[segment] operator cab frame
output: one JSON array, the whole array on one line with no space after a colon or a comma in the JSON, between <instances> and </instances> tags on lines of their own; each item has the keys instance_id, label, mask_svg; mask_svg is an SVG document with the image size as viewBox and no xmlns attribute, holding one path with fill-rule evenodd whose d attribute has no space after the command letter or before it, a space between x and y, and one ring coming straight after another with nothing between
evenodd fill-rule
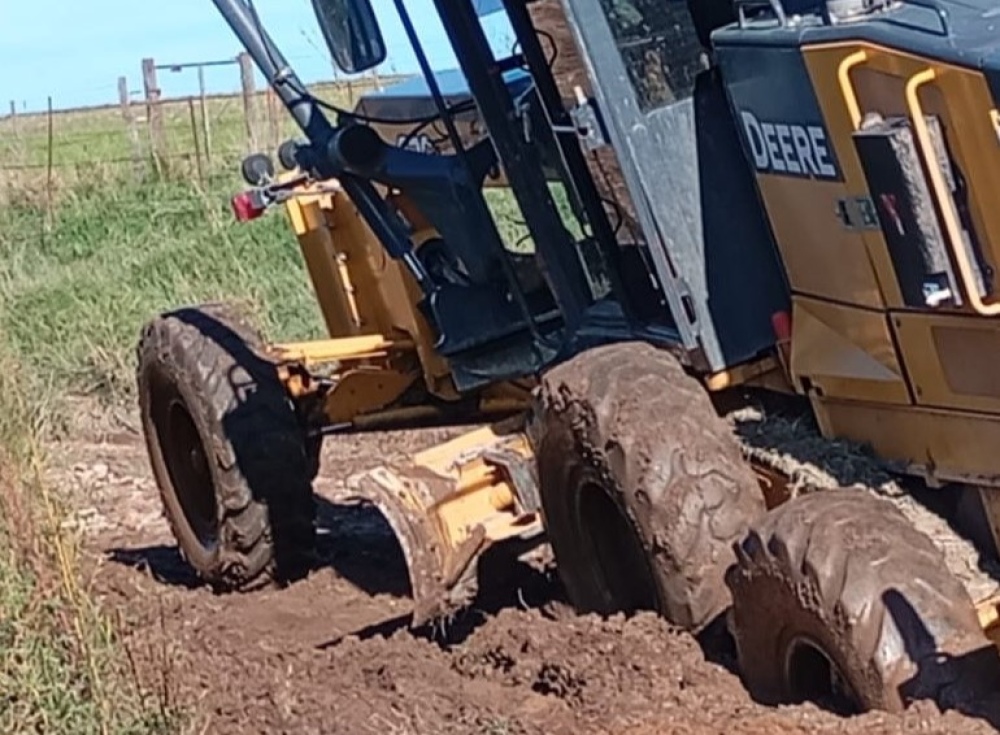
<instances>
[{"instance_id":1,"label":"operator cab frame","mask_svg":"<svg viewBox=\"0 0 1000 735\"><path fill-rule=\"evenodd\" d=\"M360 114L340 114L334 124L325 115L323 105L306 91L247 5L237 0L214 0L307 136L295 160L319 178L336 178L391 257L403 261L423 292L422 310L438 336L437 351L449 361L457 389L464 392L500 380L539 374L550 364L596 344L634 338L677 349L702 372L714 372L767 355L775 343L772 315L787 308L787 289L748 166L742 156L717 69L705 62L686 4L654 4L646 0L563 0L563 8L591 78L593 99L582 99L579 110L568 110L526 5L518 0L501 0L520 51L499 59L493 53L472 0L433 0L487 137L470 147L462 144L404 1L393 0L455 153L446 155L410 150L385 142ZM385 59L385 46L370 0L313 0L315 12L336 63L353 74L373 67ZM527 294L483 195L484 178L495 166L501 169L535 248L534 259L545 293ZM615 151L641 231L636 250L620 247L583 149L603 144ZM390 206L378 186L404 195L441 236L433 248L417 248L404 218ZM626 4L639 15L643 33L624 32L615 8ZM660 54L657 85L637 74L636 60ZM563 184L573 221L568 223L549 186L553 177ZM531 75L530 91L516 93L505 76L520 69ZM580 140L580 115L594 122L588 140Z\"/></svg>"},{"instance_id":2,"label":"operator cab frame","mask_svg":"<svg viewBox=\"0 0 1000 735\"><path fill-rule=\"evenodd\" d=\"M698 4L641 0L564 0L561 4L590 78L593 96L569 111L566 90L559 89L526 3L517 0L499 0L521 52L505 58L495 58L472 1L435 0L435 5L481 119L536 246L539 264L558 302L564 326L556 358L598 343L632 337L677 348L700 370L712 374L771 353L776 342L774 316L789 309L788 290L769 226L741 146L720 74L705 52L705 13ZM602 144L612 147L641 229L636 248L624 250L617 241L585 157L585 150ZM554 164L588 240L596 243L610 288L607 298L588 298L580 267L579 247L566 230L545 185L543 162ZM436 101L433 76L402 0L394 3ZM526 69L532 80L531 92L515 96L503 76L516 67ZM369 0L316 0L356 8L356 13L371 14ZM584 116L594 123L583 140L578 122ZM443 117L449 114L443 103L438 106Z\"/></svg>"},{"instance_id":3,"label":"operator cab frame","mask_svg":"<svg viewBox=\"0 0 1000 735\"><path fill-rule=\"evenodd\" d=\"M546 57L533 30L523 7L511 13L523 52L498 60L493 55L471 1L440 3L438 7L487 137L467 147L460 140L403 0L395 4L445 127L453 141L454 155L438 155L400 148L385 141L358 115L339 112L336 122L326 116L323 102L309 94L260 24L251 6L237 0L215 0L216 5L307 136L291 157L298 167L320 179L336 178L391 257L403 262L423 292L422 310L438 336L436 350L448 360L458 390L465 392L497 381L539 374L546 366L577 349L572 340L585 333L595 307L600 328L588 332L588 342L614 340L633 333L629 293L618 272L614 234L550 75L538 76L530 60ZM337 63L355 73L382 62L386 48L368 0L314 0L316 14ZM499 167L509 183L516 206L534 244L534 260L547 293L525 294L516 259L504 247L483 195L483 178L492 167ZM406 221L387 203L386 188L409 199L441 237L435 248L416 248ZM533 84L528 94L514 94L503 75L526 67ZM571 216L567 222L549 187L553 177L563 184ZM456 269L422 261L420 249L426 257L434 250ZM566 122L573 145L560 145L557 122ZM470 282L440 277L442 271L460 272Z\"/></svg>"}]
</instances>

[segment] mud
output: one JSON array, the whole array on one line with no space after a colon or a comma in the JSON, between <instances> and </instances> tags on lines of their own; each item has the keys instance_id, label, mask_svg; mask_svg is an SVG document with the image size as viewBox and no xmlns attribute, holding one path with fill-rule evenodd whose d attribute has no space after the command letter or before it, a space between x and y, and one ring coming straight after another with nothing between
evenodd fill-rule
<instances>
[{"instance_id":1,"label":"mud","mask_svg":"<svg viewBox=\"0 0 1000 735\"><path fill-rule=\"evenodd\" d=\"M969 703L961 714L918 703L902 716L875 713L844 719L810 704L773 709L752 702L723 651L706 651L691 637L672 630L654 616L604 620L575 615L567 608L552 568L497 558L483 566L492 583L473 608L445 628L415 634L408 629L409 600L405 570L399 550L379 516L336 504L345 476L382 459L437 442L458 430L381 434L328 440L319 482L322 565L309 578L287 589L218 597L202 587L181 562L163 520L134 421L126 416L102 436L52 446L52 477L78 510L69 521L81 529L94 566L93 585L107 608L118 615L141 682L166 706L180 706L192 715L191 731L218 733L632 733L745 733L996 733L1000 707L991 702Z\"/></svg>"}]
</instances>

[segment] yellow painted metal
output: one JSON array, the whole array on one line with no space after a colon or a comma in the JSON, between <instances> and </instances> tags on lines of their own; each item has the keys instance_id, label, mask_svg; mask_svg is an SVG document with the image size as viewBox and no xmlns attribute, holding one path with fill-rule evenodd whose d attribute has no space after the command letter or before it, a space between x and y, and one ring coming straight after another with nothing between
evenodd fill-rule
<instances>
[{"instance_id":1,"label":"yellow painted metal","mask_svg":"<svg viewBox=\"0 0 1000 735\"><path fill-rule=\"evenodd\" d=\"M994 414L967 412L926 407L852 401L814 396L810 399L823 436L835 436L870 445L877 456L899 464L907 471L935 482L956 482L1000 487L1000 417Z\"/></svg>"},{"instance_id":2,"label":"yellow painted metal","mask_svg":"<svg viewBox=\"0 0 1000 735\"><path fill-rule=\"evenodd\" d=\"M837 215L839 202L850 194L844 183L765 174L757 174L759 187L791 287L795 292L871 308L884 307L880 283L876 276L861 232L845 228Z\"/></svg>"},{"instance_id":3,"label":"yellow painted metal","mask_svg":"<svg viewBox=\"0 0 1000 735\"><path fill-rule=\"evenodd\" d=\"M435 336L418 308L422 295L411 275L399 262L391 259L344 192L333 182L323 182L313 187L303 189L286 203L286 210L299 242L330 338L365 337L384 346L367 350L351 350L347 343L332 347L296 345L284 347L315 355L326 350L326 354L349 353L342 357L332 356L328 359L370 359L392 357L392 350L413 350L422 366L425 385L430 393L445 400L457 398L447 361L434 351ZM434 234L417 221L422 230L414 235L418 245ZM403 210L409 205L398 197L389 197L389 203ZM413 208L408 209L413 220Z\"/></svg>"},{"instance_id":4,"label":"yellow painted metal","mask_svg":"<svg viewBox=\"0 0 1000 735\"><path fill-rule=\"evenodd\" d=\"M402 340L394 341L381 335L366 335L362 336L291 343L278 343L269 348L277 359L301 362L305 364L340 361L345 362L387 357L393 352L412 350L412 344Z\"/></svg>"},{"instance_id":5,"label":"yellow painted metal","mask_svg":"<svg viewBox=\"0 0 1000 735\"><path fill-rule=\"evenodd\" d=\"M847 106L852 126L856 131L860 126L862 117L857 97L850 76L851 69L867 60L868 54L864 49L853 53L843 58L838 66L837 77L844 100Z\"/></svg>"},{"instance_id":6,"label":"yellow painted metal","mask_svg":"<svg viewBox=\"0 0 1000 735\"><path fill-rule=\"evenodd\" d=\"M987 261L1000 261L1000 209L995 204L995 192L1000 191L1000 150L994 103L988 84L980 71L943 63L869 43L844 42L804 48L805 61L844 174L846 190L853 195L866 194L867 188L858 157L850 138L853 127L851 104L845 97L838 72L846 60L865 52L865 61L855 63L850 70L850 79L861 117L870 113L916 119L916 133L921 138L921 114L938 116L944 130L950 152L965 178L971 223ZM890 307L904 308L887 247L880 231L870 230L864 234L872 264L878 275L885 303ZM945 205L943 224L950 229L948 213L951 207ZM929 173L933 185L937 169L931 165ZM975 314L975 302L961 308ZM991 286L998 287L995 274Z\"/></svg>"},{"instance_id":7,"label":"yellow painted metal","mask_svg":"<svg viewBox=\"0 0 1000 735\"><path fill-rule=\"evenodd\" d=\"M515 496L508 474L486 458L486 450L501 450L530 461L533 455L527 436L520 430L524 419L519 416L507 421L479 428L416 454L412 460L414 466L422 468L449 482L452 492L438 502L433 510L444 536L453 544L461 543L475 525L482 525L488 538L497 540L523 534L536 528L540 521L535 514L518 515L509 511Z\"/></svg>"},{"instance_id":8,"label":"yellow painted metal","mask_svg":"<svg viewBox=\"0 0 1000 735\"><path fill-rule=\"evenodd\" d=\"M944 231L963 286L963 306L941 310L915 309L904 304L886 242L878 228L859 232L872 270L868 274L852 252L842 267L827 267L824 261L803 265L816 250L787 223L777 230L789 268L793 290L831 300L794 298L792 371L797 379L805 376L823 392L811 397L823 434L869 443L878 454L936 480L1000 486L1000 379L994 378L1000 355L1000 325L992 319L1000 305L983 302L969 286L973 280L957 210L936 157L926 120L931 115L940 121L949 151L966 182L972 234L991 263L1000 258L1000 209L993 200L1000 187L1000 120L982 72L930 60L869 43L844 42L804 48L804 58L843 173L843 193L848 196L869 195L867 184L851 135L868 114L907 119L912 125ZM768 209L795 207L798 200L772 189ZM816 185L795 183L802 191L823 199ZM880 303L869 297L873 275L880 291ZM821 276L830 283L825 290L814 285ZM830 237L826 247L836 247L837 237ZM788 215L776 213L779 223Z\"/></svg>"},{"instance_id":9,"label":"yellow painted metal","mask_svg":"<svg viewBox=\"0 0 1000 735\"><path fill-rule=\"evenodd\" d=\"M954 200L949 191L935 151L919 97L919 91L922 86L935 80L938 75L934 68L928 68L913 75L907 80L905 93L911 121L920 144L919 149L925 168L930 177L931 189L939 214L944 223L951 254L957 264L964 293L975 311L982 316L994 316L1000 314L1000 303L987 304L982 302L964 243L964 239Z\"/></svg>"},{"instance_id":10,"label":"yellow painted metal","mask_svg":"<svg viewBox=\"0 0 1000 735\"><path fill-rule=\"evenodd\" d=\"M361 367L340 374L335 385L324 398L324 411L327 421L334 425L353 422L359 416L384 409L399 399L408 388L413 385L418 377L416 372L405 373L390 369Z\"/></svg>"},{"instance_id":11,"label":"yellow painted metal","mask_svg":"<svg viewBox=\"0 0 1000 735\"><path fill-rule=\"evenodd\" d=\"M899 363L886 317L884 313L798 296L793 298L791 373L794 380L801 390L804 377L824 395L863 400L902 404L911 402L908 388Z\"/></svg>"},{"instance_id":12,"label":"yellow painted metal","mask_svg":"<svg viewBox=\"0 0 1000 735\"><path fill-rule=\"evenodd\" d=\"M299 244L328 332L332 336L344 337L360 334L361 319L351 285L327 224L327 213L333 210L336 193L319 193L320 186L303 189L287 202L285 208ZM323 188L338 190L337 182L325 182Z\"/></svg>"},{"instance_id":13,"label":"yellow painted metal","mask_svg":"<svg viewBox=\"0 0 1000 735\"><path fill-rule=\"evenodd\" d=\"M994 645L1000 647L1000 596L981 601L976 605L976 609L979 622L984 632Z\"/></svg>"},{"instance_id":14,"label":"yellow painted metal","mask_svg":"<svg viewBox=\"0 0 1000 735\"><path fill-rule=\"evenodd\" d=\"M795 392L779 359L770 355L758 360L734 366L726 370L707 375L703 380L706 387L710 392L718 392L737 387L755 387L783 393L791 393Z\"/></svg>"},{"instance_id":15,"label":"yellow painted metal","mask_svg":"<svg viewBox=\"0 0 1000 735\"><path fill-rule=\"evenodd\" d=\"M892 318L892 326L918 404L983 412L1000 413L1000 321L967 315L953 314L895 313Z\"/></svg>"},{"instance_id":16,"label":"yellow painted metal","mask_svg":"<svg viewBox=\"0 0 1000 735\"><path fill-rule=\"evenodd\" d=\"M532 453L527 437L522 433L523 416L489 426L478 428L416 454L403 464L376 468L361 475L377 476L380 486L390 489L393 502L404 513L430 530L434 538L425 540L443 564L447 559L463 557L463 546L474 542L478 548L514 537L537 535L542 530L541 520L537 511L520 507L515 486L507 467L511 460L532 461ZM491 457L506 458L495 462Z\"/></svg>"},{"instance_id":17,"label":"yellow painted metal","mask_svg":"<svg viewBox=\"0 0 1000 735\"><path fill-rule=\"evenodd\" d=\"M511 442L511 447L519 454L526 457L534 456L527 438L520 430L524 420L519 417L513 420L479 428L461 435L444 443L426 449L414 455L413 463L440 474L447 475L455 471L462 462L481 453L483 447L495 445L500 441Z\"/></svg>"}]
</instances>

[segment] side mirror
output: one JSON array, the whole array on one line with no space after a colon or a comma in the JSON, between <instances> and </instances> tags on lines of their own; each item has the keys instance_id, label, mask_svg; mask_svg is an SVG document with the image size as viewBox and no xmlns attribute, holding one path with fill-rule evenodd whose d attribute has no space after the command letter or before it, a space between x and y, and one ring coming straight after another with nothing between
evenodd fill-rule
<instances>
[{"instance_id":1,"label":"side mirror","mask_svg":"<svg viewBox=\"0 0 1000 735\"><path fill-rule=\"evenodd\" d=\"M385 61L387 53L383 37L371 4L371 0L312 0L313 8L326 43L337 65L347 74L364 72Z\"/></svg>"}]
</instances>

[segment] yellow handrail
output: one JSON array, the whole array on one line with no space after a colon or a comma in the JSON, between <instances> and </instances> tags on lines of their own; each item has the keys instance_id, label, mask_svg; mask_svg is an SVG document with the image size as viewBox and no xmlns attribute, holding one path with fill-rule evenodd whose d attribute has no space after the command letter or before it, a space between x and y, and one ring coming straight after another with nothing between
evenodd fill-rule
<instances>
[{"instance_id":1,"label":"yellow handrail","mask_svg":"<svg viewBox=\"0 0 1000 735\"><path fill-rule=\"evenodd\" d=\"M1000 314L1000 303L985 304L981 298L975 283L975 279L963 241L962 233L954 203L943 176L937 156L933 154L933 145L918 95L919 87L934 80L937 76L934 68L928 68L910 77L905 88L906 101L911 119L919 144L918 148L930 177L932 193L938 204L944 223L948 241L959 268L962 283L968 299L974 310L981 315L988 316Z\"/></svg>"},{"instance_id":2,"label":"yellow handrail","mask_svg":"<svg viewBox=\"0 0 1000 735\"><path fill-rule=\"evenodd\" d=\"M869 54L864 50L859 50L845 57L838 66L838 82L850 115L854 131L858 129L862 118L859 103L849 75L852 68L866 61Z\"/></svg>"}]
</instances>

